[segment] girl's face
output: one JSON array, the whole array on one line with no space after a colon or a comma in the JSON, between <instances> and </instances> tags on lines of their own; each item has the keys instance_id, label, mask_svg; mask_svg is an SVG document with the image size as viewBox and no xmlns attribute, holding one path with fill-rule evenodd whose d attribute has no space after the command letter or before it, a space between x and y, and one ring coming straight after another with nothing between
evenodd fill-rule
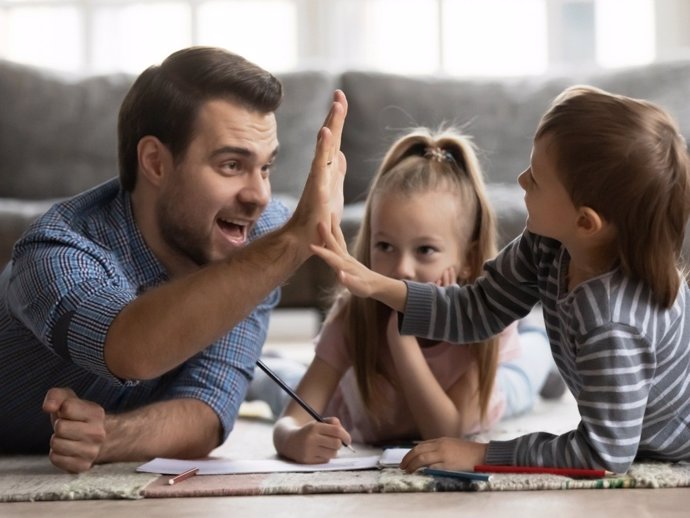
<instances>
[{"instance_id":1,"label":"girl's face","mask_svg":"<svg viewBox=\"0 0 690 518\"><path fill-rule=\"evenodd\" d=\"M397 279L412 280L422 282L438 282L449 268L453 268L456 276L465 277L465 248L463 238L467 225L459 208L458 194L452 192L435 190L410 196L382 193L375 196L372 201L371 212L371 269L381 274Z\"/></svg>"}]
</instances>

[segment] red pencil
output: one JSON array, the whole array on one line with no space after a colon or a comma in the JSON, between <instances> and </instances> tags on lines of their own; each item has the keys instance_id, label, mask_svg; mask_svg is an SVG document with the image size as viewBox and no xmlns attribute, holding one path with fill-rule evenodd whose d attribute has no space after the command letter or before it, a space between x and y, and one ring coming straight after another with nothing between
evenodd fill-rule
<instances>
[{"instance_id":1,"label":"red pencil","mask_svg":"<svg viewBox=\"0 0 690 518\"><path fill-rule=\"evenodd\" d=\"M608 471L599 469L565 468L530 466L515 466L493 465L476 465L473 470L477 472L494 473L509 473L536 474L540 473L545 474L552 474L565 476L573 478L601 478L612 473Z\"/></svg>"},{"instance_id":2,"label":"red pencil","mask_svg":"<svg viewBox=\"0 0 690 518\"><path fill-rule=\"evenodd\" d=\"M169 485L173 485L187 479L192 477L198 473L199 468L191 468L169 479L168 482Z\"/></svg>"}]
</instances>

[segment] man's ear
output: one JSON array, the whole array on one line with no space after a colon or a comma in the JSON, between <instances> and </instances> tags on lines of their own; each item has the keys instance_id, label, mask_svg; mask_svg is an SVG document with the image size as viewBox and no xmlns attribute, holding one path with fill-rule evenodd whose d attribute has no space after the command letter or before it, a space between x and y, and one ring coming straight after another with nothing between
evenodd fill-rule
<instances>
[{"instance_id":1,"label":"man's ear","mask_svg":"<svg viewBox=\"0 0 690 518\"><path fill-rule=\"evenodd\" d=\"M577 229L580 234L587 237L593 237L598 235L607 230L609 225L607 221L595 210L586 206L578 208Z\"/></svg>"},{"instance_id":2,"label":"man's ear","mask_svg":"<svg viewBox=\"0 0 690 518\"><path fill-rule=\"evenodd\" d=\"M160 186L166 170L166 165L170 160L170 154L168 149L160 140L153 136L144 136L139 142L137 148L139 174L147 180L150 184Z\"/></svg>"}]
</instances>

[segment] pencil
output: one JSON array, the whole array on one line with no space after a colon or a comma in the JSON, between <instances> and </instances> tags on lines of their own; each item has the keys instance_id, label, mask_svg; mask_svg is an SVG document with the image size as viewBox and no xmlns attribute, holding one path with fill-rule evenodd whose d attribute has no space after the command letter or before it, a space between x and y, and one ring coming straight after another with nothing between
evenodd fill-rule
<instances>
[{"instance_id":1,"label":"pencil","mask_svg":"<svg viewBox=\"0 0 690 518\"><path fill-rule=\"evenodd\" d=\"M173 485L180 482L192 477L198 473L199 468L191 468L173 477L168 480L168 485Z\"/></svg>"},{"instance_id":2,"label":"pencil","mask_svg":"<svg viewBox=\"0 0 690 518\"><path fill-rule=\"evenodd\" d=\"M552 474L565 476L573 478L601 478L614 473L605 470L595 469L569 468L544 467L538 466L514 466L492 465L478 465L474 467L475 472L494 473L513 473Z\"/></svg>"},{"instance_id":3,"label":"pencil","mask_svg":"<svg viewBox=\"0 0 690 518\"><path fill-rule=\"evenodd\" d=\"M446 477L464 479L462 480L490 481L491 479L490 475L484 473L480 473L464 471L449 470L430 468L424 468L420 471L424 474L439 477Z\"/></svg>"},{"instance_id":4,"label":"pencil","mask_svg":"<svg viewBox=\"0 0 690 518\"><path fill-rule=\"evenodd\" d=\"M259 359L255 363L295 401L314 419L319 422L325 422L325 420L305 401L295 392L276 374ZM355 449L350 445L343 443L343 446L347 447L350 451L355 452Z\"/></svg>"}]
</instances>

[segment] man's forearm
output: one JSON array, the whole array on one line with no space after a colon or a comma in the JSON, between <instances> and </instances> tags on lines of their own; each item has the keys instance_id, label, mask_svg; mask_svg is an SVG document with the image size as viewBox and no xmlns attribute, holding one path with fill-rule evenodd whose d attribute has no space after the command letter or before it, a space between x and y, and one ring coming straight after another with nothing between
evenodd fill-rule
<instances>
[{"instance_id":1,"label":"man's forearm","mask_svg":"<svg viewBox=\"0 0 690 518\"><path fill-rule=\"evenodd\" d=\"M161 375L179 365L224 335L249 314L273 290L284 282L308 257L308 250L300 244L300 239L296 232L291 231L288 223L285 227L262 237L236 253L231 259L210 265L190 275L172 281L146 292L124 308L114 321L108 333L105 350L106 364L113 374L124 379L150 379Z\"/></svg>"},{"instance_id":2,"label":"man's forearm","mask_svg":"<svg viewBox=\"0 0 690 518\"><path fill-rule=\"evenodd\" d=\"M185 458L204 457L221 442L221 426L217 415L209 406L198 400L189 398L165 401L151 404L133 411L120 414L114 414L106 416L106 439L95 463L134 461L145 461L156 457Z\"/></svg>"}]
</instances>

